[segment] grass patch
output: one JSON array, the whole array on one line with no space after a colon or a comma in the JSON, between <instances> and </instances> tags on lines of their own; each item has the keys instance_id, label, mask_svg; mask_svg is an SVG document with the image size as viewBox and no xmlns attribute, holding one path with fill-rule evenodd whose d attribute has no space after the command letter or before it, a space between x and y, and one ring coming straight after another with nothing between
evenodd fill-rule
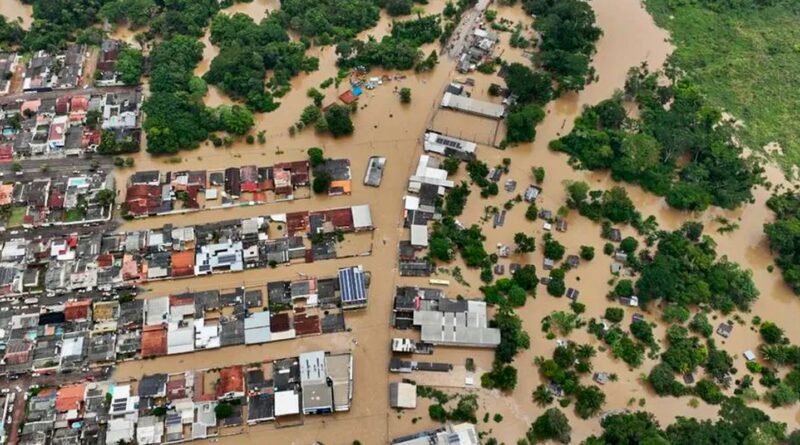
<instances>
[{"instance_id":1,"label":"grass patch","mask_svg":"<svg viewBox=\"0 0 800 445\"><path fill-rule=\"evenodd\" d=\"M8 220L8 227L17 227L22 225L24 221L24 217L26 213L26 207L14 207L11 212L11 214Z\"/></svg>"},{"instance_id":2,"label":"grass patch","mask_svg":"<svg viewBox=\"0 0 800 445\"><path fill-rule=\"evenodd\" d=\"M83 220L84 218L82 214L77 208L73 208L66 211L64 220L66 221L64 222L75 222Z\"/></svg>"},{"instance_id":3,"label":"grass patch","mask_svg":"<svg viewBox=\"0 0 800 445\"><path fill-rule=\"evenodd\" d=\"M774 140L783 147L784 156L772 156L787 171L795 164L800 164L800 121L795 117L800 105L800 41L800 9L791 5L791 1L781 2L766 8L742 7L737 9L723 8L718 12L690 2L676 2L672 0L647 0L647 9L654 17L658 25L669 30L677 49L673 56L676 62L701 89L711 104L722 108L744 122L745 127L741 133L742 141L752 148L760 148Z\"/></svg>"}]
</instances>

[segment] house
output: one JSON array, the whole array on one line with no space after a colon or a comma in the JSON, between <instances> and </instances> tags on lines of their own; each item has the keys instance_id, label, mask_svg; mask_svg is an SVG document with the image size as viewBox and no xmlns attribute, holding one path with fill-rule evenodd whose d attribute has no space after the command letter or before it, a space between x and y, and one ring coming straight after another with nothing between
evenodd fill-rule
<instances>
[{"instance_id":1,"label":"house","mask_svg":"<svg viewBox=\"0 0 800 445\"><path fill-rule=\"evenodd\" d=\"M743 352L743 355L747 362L755 361L756 360L756 356L754 352L751 350L747 350Z\"/></svg>"},{"instance_id":2,"label":"house","mask_svg":"<svg viewBox=\"0 0 800 445\"><path fill-rule=\"evenodd\" d=\"M566 263L572 268L577 268L580 264L580 258L576 255L568 255L566 259Z\"/></svg>"},{"instance_id":3,"label":"house","mask_svg":"<svg viewBox=\"0 0 800 445\"><path fill-rule=\"evenodd\" d=\"M577 290L573 288L568 288L566 294L567 298L573 301L577 301L580 295L580 291Z\"/></svg>"},{"instance_id":4,"label":"house","mask_svg":"<svg viewBox=\"0 0 800 445\"><path fill-rule=\"evenodd\" d=\"M140 381L138 387L138 395L140 399L145 398L162 398L166 396L166 387L168 378L167 374L155 374L151 375L144 375Z\"/></svg>"},{"instance_id":5,"label":"house","mask_svg":"<svg viewBox=\"0 0 800 445\"><path fill-rule=\"evenodd\" d=\"M399 382L395 382L389 384L390 402L390 407L398 409L415 409L417 405L416 394L416 385L412 383Z\"/></svg>"},{"instance_id":6,"label":"house","mask_svg":"<svg viewBox=\"0 0 800 445\"><path fill-rule=\"evenodd\" d=\"M248 396L248 425L253 425L261 422L273 420L275 419L274 399L274 395L269 393L259 393L259 394Z\"/></svg>"},{"instance_id":7,"label":"house","mask_svg":"<svg viewBox=\"0 0 800 445\"><path fill-rule=\"evenodd\" d=\"M541 192L541 188L531 185L526 189L526 190L523 196L523 199L527 202L534 202Z\"/></svg>"},{"instance_id":8,"label":"house","mask_svg":"<svg viewBox=\"0 0 800 445\"><path fill-rule=\"evenodd\" d=\"M112 419L108 422L106 432L106 445L118 445L121 443L129 443L133 442L136 430L134 420L129 418L115 418L117 419Z\"/></svg>"},{"instance_id":9,"label":"house","mask_svg":"<svg viewBox=\"0 0 800 445\"><path fill-rule=\"evenodd\" d=\"M138 445L161 444L163 439L164 431L164 422L159 417L151 415L151 416L140 417L137 422L136 435L136 442Z\"/></svg>"},{"instance_id":10,"label":"house","mask_svg":"<svg viewBox=\"0 0 800 445\"><path fill-rule=\"evenodd\" d=\"M270 311L251 313L247 318L244 319L244 340L245 344L256 344L268 342L271 340L270 322Z\"/></svg>"},{"instance_id":11,"label":"house","mask_svg":"<svg viewBox=\"0 0 800 445\"><path fill-rule=\"evenodd\" d=\"M102 42L96 68L96 73L95 84L98 86L108 86L119 85L118 74L116 67L119 56L119 53L122 48L123 43L119 41L106 39Z\"/></svg>"},{"instance_id":12,"label":"house","mask_svg":"<svg viewBox=\"0 0 800 445\"><path fill-rule=\"evenodd\" d=\"M593 373L593 380L599 384L602 385L606 384L609 381L610 377L608 373L604 372Z\"/></svg>"},{"instance_id":13,"label":"house","mask_svg":"<svg viewBox=\"0 0 800 445\"><path fill-rule=\"evenodd\" d=\"M219 374L219 378L216 389L216 396L217 400L229 400L244 397L245 393L244 376L244 372L242 366L230 366L220 370Z\"/></svg>"},{"instance_id":14,"label":"house","mask_svg":"<svg viewBox=\"0 0 800 445\"><path fill-rule=\"evenodd\" d=\"M351 267L339 269L338 273L341 303L343 309L350 309L366 307L368 295L367 288L368 278L362 266L359 265Z\"/></svg>"},{"instance_id":15,"label":"house","mask_svg":"<svg viewBox=\"0 0 800 445\"><path fill-rule=\"evenodd\" d=\"M325 353L321 351L314 351L316 352L303 353L299 355L300 377L303 401L303 414L320 414L333 412L333 393L327 382L327 374L325 362Z\"/></svg>"},{"instance_id":16,"label":"house","mask_svg":"<svg viewBox=\"0 0 800 445\"><path fill-rule=\"evenodd\" d=\"M74 384L62 386L57 392L55 406L57 411L62 413L74 410L81 411L85 396L87 384L83 383L77 383L79 384Z\"/></svg>"},{"instance_id":17,"label":"house","mask_svg":"<svg viewBox=\"0 0 800 445\"><path fill-rule=\"evenodd\" d=\"M733 325L734 324L725 322L726 323L722 323L718 326L716 331L718 335L722 336L724 338L728 338L731 334L733 330Z\"/></svg>"},{"instance_id":18,"label":"house","mask_svg":"<svg viewBox=\"0 0 800 445\"><path fill-rule=\"evenodd\" d=\"M619 297L619 303L625 306L635 307L639 305L638 297L636 296L633 296L629 297Z\"/></svg>"}]
</instances>

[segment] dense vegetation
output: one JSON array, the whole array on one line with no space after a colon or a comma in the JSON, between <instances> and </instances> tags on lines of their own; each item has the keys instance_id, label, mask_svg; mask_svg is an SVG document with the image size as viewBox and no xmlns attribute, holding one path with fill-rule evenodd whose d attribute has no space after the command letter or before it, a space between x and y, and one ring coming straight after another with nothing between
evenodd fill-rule
<instances>
[{"instance_id":1,"label":"dense vegetation","mask_svg":"<svg viewBox=\"0 0 800 445\"><path fill-rule=\"evenodd\" d=\"M143 73L144 65L144 56L140 50L126 46L119 51L118 59L116 69L120 74L120 81L127 85L138 84Z\"/></svg>"},{"instance_id":2,"label":"dense vegetation","mask_svg":"<svg viewBox=\"0 0 800 445\"><path fill-rule=\"evenodd\" d=\"M20 44L25 35L25 31L21 27L19 23L15 21L10 21L4 16L0 15L0 49L7 50Z\"/></svg>"},{"instance_id":3,"label":"dense vegetation","mask_svg":"<svg viewBox=\"0 0 800 445\"><path fill-rule=\"evenodd\" d=\"M742 270L738 264L728 261L725 257L717 259L713 240L708 237L696 238L685 229L669 233L662 233L654 257L642 266L641 277L635 284L640 303L644 305L657 299L680 305L702 305L726 312L736 309L747 311L760 294L752 281L752 273L748 270Z\"/></svg>"},{"instance_id":4,"label":"dense vegetation","mask_svg":"<svg viewBox=\"0 0 800 445\"><path fill-rule=\"evenodd\" d=\"M346 1L332 0L282 0L280 9L275 15L285 28L291 29L306 37L315 39L318 44L326 45L338 41L352 38L361 31L374 27L378 23L380 9L376 0L350 0Z\"/></svg>"},{"instance_id":5,"label":"dense vegetation","mask_svg":"<svg viewBox=\"0 0 800 445\"><path fill-rule=\"evenodd\" d=\"M593 436L584 441L584 445L668 444L677 445L716 444L776 444L786 439L786 424L771 421L768 415L755 408L747 407L740 399L730 399L722 403L718 419L702 421L692 418L680 417L664 430L650 413L642 412L611 414L602 420L603 433L599 436Z\"/></svg>"},{"instance_id":6,"label":"dense vegetation","mask_svg":"<svg viewBox=\"0 0 800 445\"><path fill-rule=\"evenodd\" d=\"M550 360L539 356L535 361L543 378L552 385L556 385L563 393L562 401L575 399L575 411L578 416L585 419L595 415L600 411L605 403L605 394L595 385L585 386L580 384L580 377L592 371L591 359L597 353L592 345L580 345L570 342L565 345L556 347ZM546 391L547 387L539 387L534 393L534 399L542 399L536 395L536 391Z\"/></svg>"},{"instance_id":7,"label":"dense vegetation","mask_svg":"<svg viewBox=\"0 0 800 445\"><path fill-rule=\"evenodd\" d=\"M366 41L355 39L348 39L340 41L336 47L336 52L339 57L337 62L341 67L350 68L358 66L371 67L378 66L388 69L406 70L415 68L419 71L431 70L438 61L438 56L435 51L425 59L419 48L422 44L434 42L442 33L439 15L431 15L394 23L391 34L378 41L371 37Z\"/></svg>"},{"instance_id":8,"label":"dense vegetation","mask_svg":"<svg viewBox=\"0 0 800 445\"><path fill-rule=\"evenodd\" d=\"M629 74L625 89L628 97L636 100L641 110L641 120L629 119L622 104L622 97L616 97L586 109L576 121L574 130L569 134L551 143L551 148L568 153L576 165L591 170L610 170L615 179L636 183L649 191L666 198L668 204L676 209L702 211L712 204L727 209L735 208L752 199L751 188L761 180L761 169L753 159L743 159L742 148L733 143L733 126L721 121L720 111L706 104L698 89L687 81L673 81L667 86L658 86L658 74L641 68L633 68Z\"/></svg>"},{"instance_id":9,"label":"dense vegetation","mask_svg":"<svg viewBox=\"0 0 800 445\"><path fill-rule=\"evenodd\" d=\"M595 44L603 32L595 24L595 15L589 3L579 0L526 0L523 4L525 11L536 16L533 26L539 33L541 40L534 61L552 76L558 87L558 91L581 91L593 75L593 70L589 67L590 59L595 50Z\"/></svg>"},{"instance_id":10,"label":"dense vegetation","mask_svg":"<svg viewBox=\"0 0 800 445\"><path fill-rule=\"evenodd\" d=\"M210 41L220 47L220 52L211 63L209 71L204 75L204 79L211 84L217 85L234 99L245 101L251 109L262 112L273 111L279 105L274 102L271 94L265 91L264 81L267 70L272 70L273 75L268 84L273 88L287 85L290 79L301 72L309 72L318 69L318 59L304 56L306 48L302 42L291 42L288 35L278 20L272 17L267 17L257 24L246 14L238 13L232 16L220 14L212 20Z\"/></svg>"},{"instance_id":11,"label":"dense vegetation","mask_svg":"<svg viewBox=\"0 0 800 445\"><path fill-rule=\"evenodd\" d=\"M776 262L782 271L784 279L796 294L800 294L800 194L790 191L774 195L767 201L767 206L774 212L776 217L775 221L764 225L764 230L769 240L771 250L777 254Z\"/></svg>"},{"instance_id":12,"label":"dense vegetation","mask_svg":"<svg viewBox=\"0 0 800 445\"><path fill-rule=\"evenodd\" d=\"M81 40L79 35L101 30L92 27L99 24L100 19L107 20L112 23L127 23L133 28L149 25L144 37L151 40L156 37L171 38L177 35L201 36L210 19L219 11L220 7L233 2L219 2L215 0L173 0L167 1L145 0L27 0L33 7L33 24L22 40L23 47L28 50L51 49L61 48L69 41ZM19 31L13 31L17 37Z\"/></svg>"},{"instance_id":13,"label":"dense vegetation","mask_svg":"<svg viewBox=\"0 0 800 445\"><path fill-rule=\"evenodd\" d=\"M800 91L796 87L800 82L800 73L795 68L800 62L797 44L800 40L800 8L795 0L733 0L719 1L707 0L695 1L649 0L645 3L659 26L671 31L673 41L677 47L672 57L674 61L701 90L713 105L724 109L745 123L740 135L745 144L755 149L776 140L783 147L785 155L777 159L788 169L800 162L800 125L795 112L800 106Z\"/></svg>"},{"instance_id":14,"label":"dense vegetation","mask_svg":"<svg viewBox=\"0 0 800 445\"><path fill-rule=\"evenodd\" d=\"M542 72L535 72L530 68L519 63L512 63L506 67L506 73L505 80L510 93L517 97L517 103L511 106L506 117L506 123L507 131L504 143L511 144L534 141L536 135L535 126L544 119L545 113L542 107L550 100L553 94L550 77Z\"/></svg>"},{"instance_id":15,"label":"dense vegetation","mask_svg":"<svg viewBox=\"0 0 800 445\"><path fill-rule=\"evenodd\" d=\"M229 129L233 133L240 134L242 121L252 123L252 116L248 117L242 107L229 108L216 113L203 104L202 97L205 92L205 82L192 74L194 67L202 58L203 44L191 37L185 36L177 36L155 46L150 56L151 66L150 86L151 94L144 104L143 109L146 115L143 127L147 133L148 141L148 151L154 154L173 154L182 149L194 148L209 137L209 132L223 129L223 120L232 125Z\"/></svg>"}]
</instances>

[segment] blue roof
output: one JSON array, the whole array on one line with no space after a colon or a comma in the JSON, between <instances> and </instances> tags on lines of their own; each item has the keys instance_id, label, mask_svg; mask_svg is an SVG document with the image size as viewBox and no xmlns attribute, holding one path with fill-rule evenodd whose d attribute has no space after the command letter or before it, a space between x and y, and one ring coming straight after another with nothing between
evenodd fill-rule
<instances>
[{"instance_id":1,"label":"blue roof","mask_svg":"<svg viewBox=\"0 0 800 445\"><path fill-rule=\"evenodd\" d=\"M361 87L360 86L356 86L352 88L352 93L356 96L360 96L362 93L363 92Z\"/></svg>"},{"instance_id":2,"label":"blue roof","mask_svg":"<svg viewBox=\"0 0 800 445\"><path fill-rule=\"evenodd\" d=\"M359 267L347 268L339 269L338 273L341 293L341 301L344 303L365 302L367 299L367 294L363 270Z\"/></svg>"}]
</instances>

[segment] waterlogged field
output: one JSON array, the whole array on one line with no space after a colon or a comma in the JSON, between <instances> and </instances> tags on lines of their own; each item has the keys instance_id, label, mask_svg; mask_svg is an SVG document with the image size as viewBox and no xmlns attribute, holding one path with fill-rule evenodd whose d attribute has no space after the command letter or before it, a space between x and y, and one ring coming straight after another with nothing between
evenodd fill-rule
<instances>
[{"instance_id":1,"label":"waterlogged field","mask_svg":"<svg viewBox=\"0 0 800 445\"><path fill-rule=\"evenodd\" d=\"M796 118L796 111L800 106L800 74L796 68L800 62L800 29L797 25L800 13L795 2L771 2L774 6L762 7L748 6L749 2L740 2L744 7L731 8L721 5L718 13L692 2L676 2L669 0L647 0L646 4L659 26L669 30L676 49L674 53L675 62L694 81L713 104L724 109L743 122L742 139L750 148L759 148L776 141L784 150L770 152L787 172L800 163L800 123Z\"/></svg>"}]
</instances>

